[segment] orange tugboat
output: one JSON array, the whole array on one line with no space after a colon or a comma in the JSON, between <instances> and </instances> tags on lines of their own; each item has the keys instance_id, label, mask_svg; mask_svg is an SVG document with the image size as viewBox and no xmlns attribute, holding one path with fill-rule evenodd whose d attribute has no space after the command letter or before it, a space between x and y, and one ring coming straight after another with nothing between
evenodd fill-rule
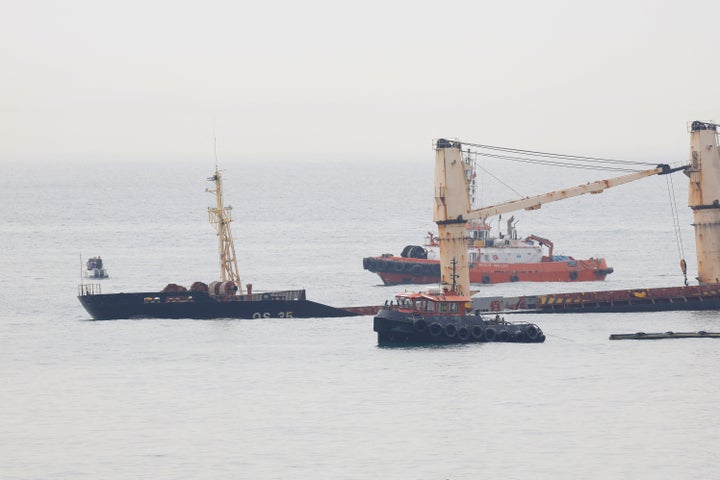
<instances>
[{"instance_id":1,"label":"orange tugboat","mask_svg":"<svg viewBox=\"0 0 720 480\"><path fill-rule=\"evenodd\" d=\"M508 235L493 238L489 235L491 227L480 220L469 221L466 227L468 250L470 282L477 284L491 284L524 281L525 282L573 282L602 281L613 271L604 258L593 258L578 260L570 256L558 256L553 254L553 241L534 235L519 239L511 218L508 222ZM437 284L440 279L440 269L438 239L432 232L428 232L427 241L423 246L409 245L404 248L400 256L388 254L363 259L363 268L379 275L385 285L414 284Z\"/></svg>"}]
</instances>

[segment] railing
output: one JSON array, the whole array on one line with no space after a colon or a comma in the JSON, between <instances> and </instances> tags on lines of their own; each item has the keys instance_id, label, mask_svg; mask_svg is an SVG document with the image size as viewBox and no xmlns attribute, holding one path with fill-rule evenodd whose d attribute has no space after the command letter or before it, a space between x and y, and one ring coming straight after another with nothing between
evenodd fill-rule
<instances>
[{"instance_id":1,"label":"railing","mask_svg":"<svg viewBox=\"0 0 720 480\"><path fill-rule=\"evenodd\" d=\"M78 287L78 295L81 296L95 295L102 294L101 289L101 284L80 284Z\"/></svg>"},{"instance_id":2,"label":"railing","mask_svg":"<svg viewBox=\"0 0 720 480\"><path fill-rule=\"evenodd\" d=\"M291 301L306 300L305 290L287 290L283 291L254 292L250 295L246 295L210 296L218 301L249 301L272 300L280 300Z\"/></svg>"},{"instance_id":3,"label":"railing","mask_svg":"<svg viewBox=\"0 0 720 480\"><path fill-rule=\"evenodd\" d=\"M284 291L275 291L260 293L253 293L252 300L283 300L287 301L304 300L306 299L305 290L288 290Z\"/></svg>"}]
</instances>

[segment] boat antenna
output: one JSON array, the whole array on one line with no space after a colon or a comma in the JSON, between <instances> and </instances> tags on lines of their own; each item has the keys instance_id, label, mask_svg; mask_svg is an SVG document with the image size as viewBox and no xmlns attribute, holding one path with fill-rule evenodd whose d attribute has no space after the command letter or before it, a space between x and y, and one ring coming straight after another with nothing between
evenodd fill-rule
<instances>
[{"instance_id":1,"label":"boat antenna","mask_svg":"<svg viewBox=\"0 0 720 480\"><path fill-rule=\"evenodd\" d=\"M216 172L218 170L217 151L217 147L216 126L216 117L214 113L213 116L213 129L214 151L215 168Z\"/></svg>"}]
</instances>

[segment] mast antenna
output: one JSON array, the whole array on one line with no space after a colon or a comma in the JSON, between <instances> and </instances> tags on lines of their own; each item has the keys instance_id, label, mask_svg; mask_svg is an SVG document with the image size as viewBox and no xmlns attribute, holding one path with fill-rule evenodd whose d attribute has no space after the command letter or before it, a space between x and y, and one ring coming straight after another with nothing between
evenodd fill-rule
<instances>
[{"instance_id":1,"label":"mast antenna","mask_svg":"<svg viewBox=\"0 0 720 480\"><path fill-rule=\"evenodd\" d=\"M214 148L214 152L215 168L216 172L218 170L217 151L217 147L216 126L216 118L214 113L213 115L213 130Z\"/></svg>"}]
</instances>

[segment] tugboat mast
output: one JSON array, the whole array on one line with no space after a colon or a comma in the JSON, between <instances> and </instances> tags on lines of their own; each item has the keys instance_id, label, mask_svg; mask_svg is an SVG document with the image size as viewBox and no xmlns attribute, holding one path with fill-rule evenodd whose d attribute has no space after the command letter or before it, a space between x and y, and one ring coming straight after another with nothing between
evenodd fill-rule
<instances>
[{"instance_id":1,"label":"tugboat mast","mask_svg":"<svg viewBox=\"0 0 720 480\"><path fill-rule=\"evenodd\" d=\"M224 206L222 192L222 176L216 164L215 174L207 179L215 184L214 189L209 188L205 191L216 194L216 208L209 207L208 210L210 223L216 228L218 237L221 273L222 281L233 281L241 291L242 286L239 274L232 235L230 228L232 206Z\"/></svg>"}]
</instances>

